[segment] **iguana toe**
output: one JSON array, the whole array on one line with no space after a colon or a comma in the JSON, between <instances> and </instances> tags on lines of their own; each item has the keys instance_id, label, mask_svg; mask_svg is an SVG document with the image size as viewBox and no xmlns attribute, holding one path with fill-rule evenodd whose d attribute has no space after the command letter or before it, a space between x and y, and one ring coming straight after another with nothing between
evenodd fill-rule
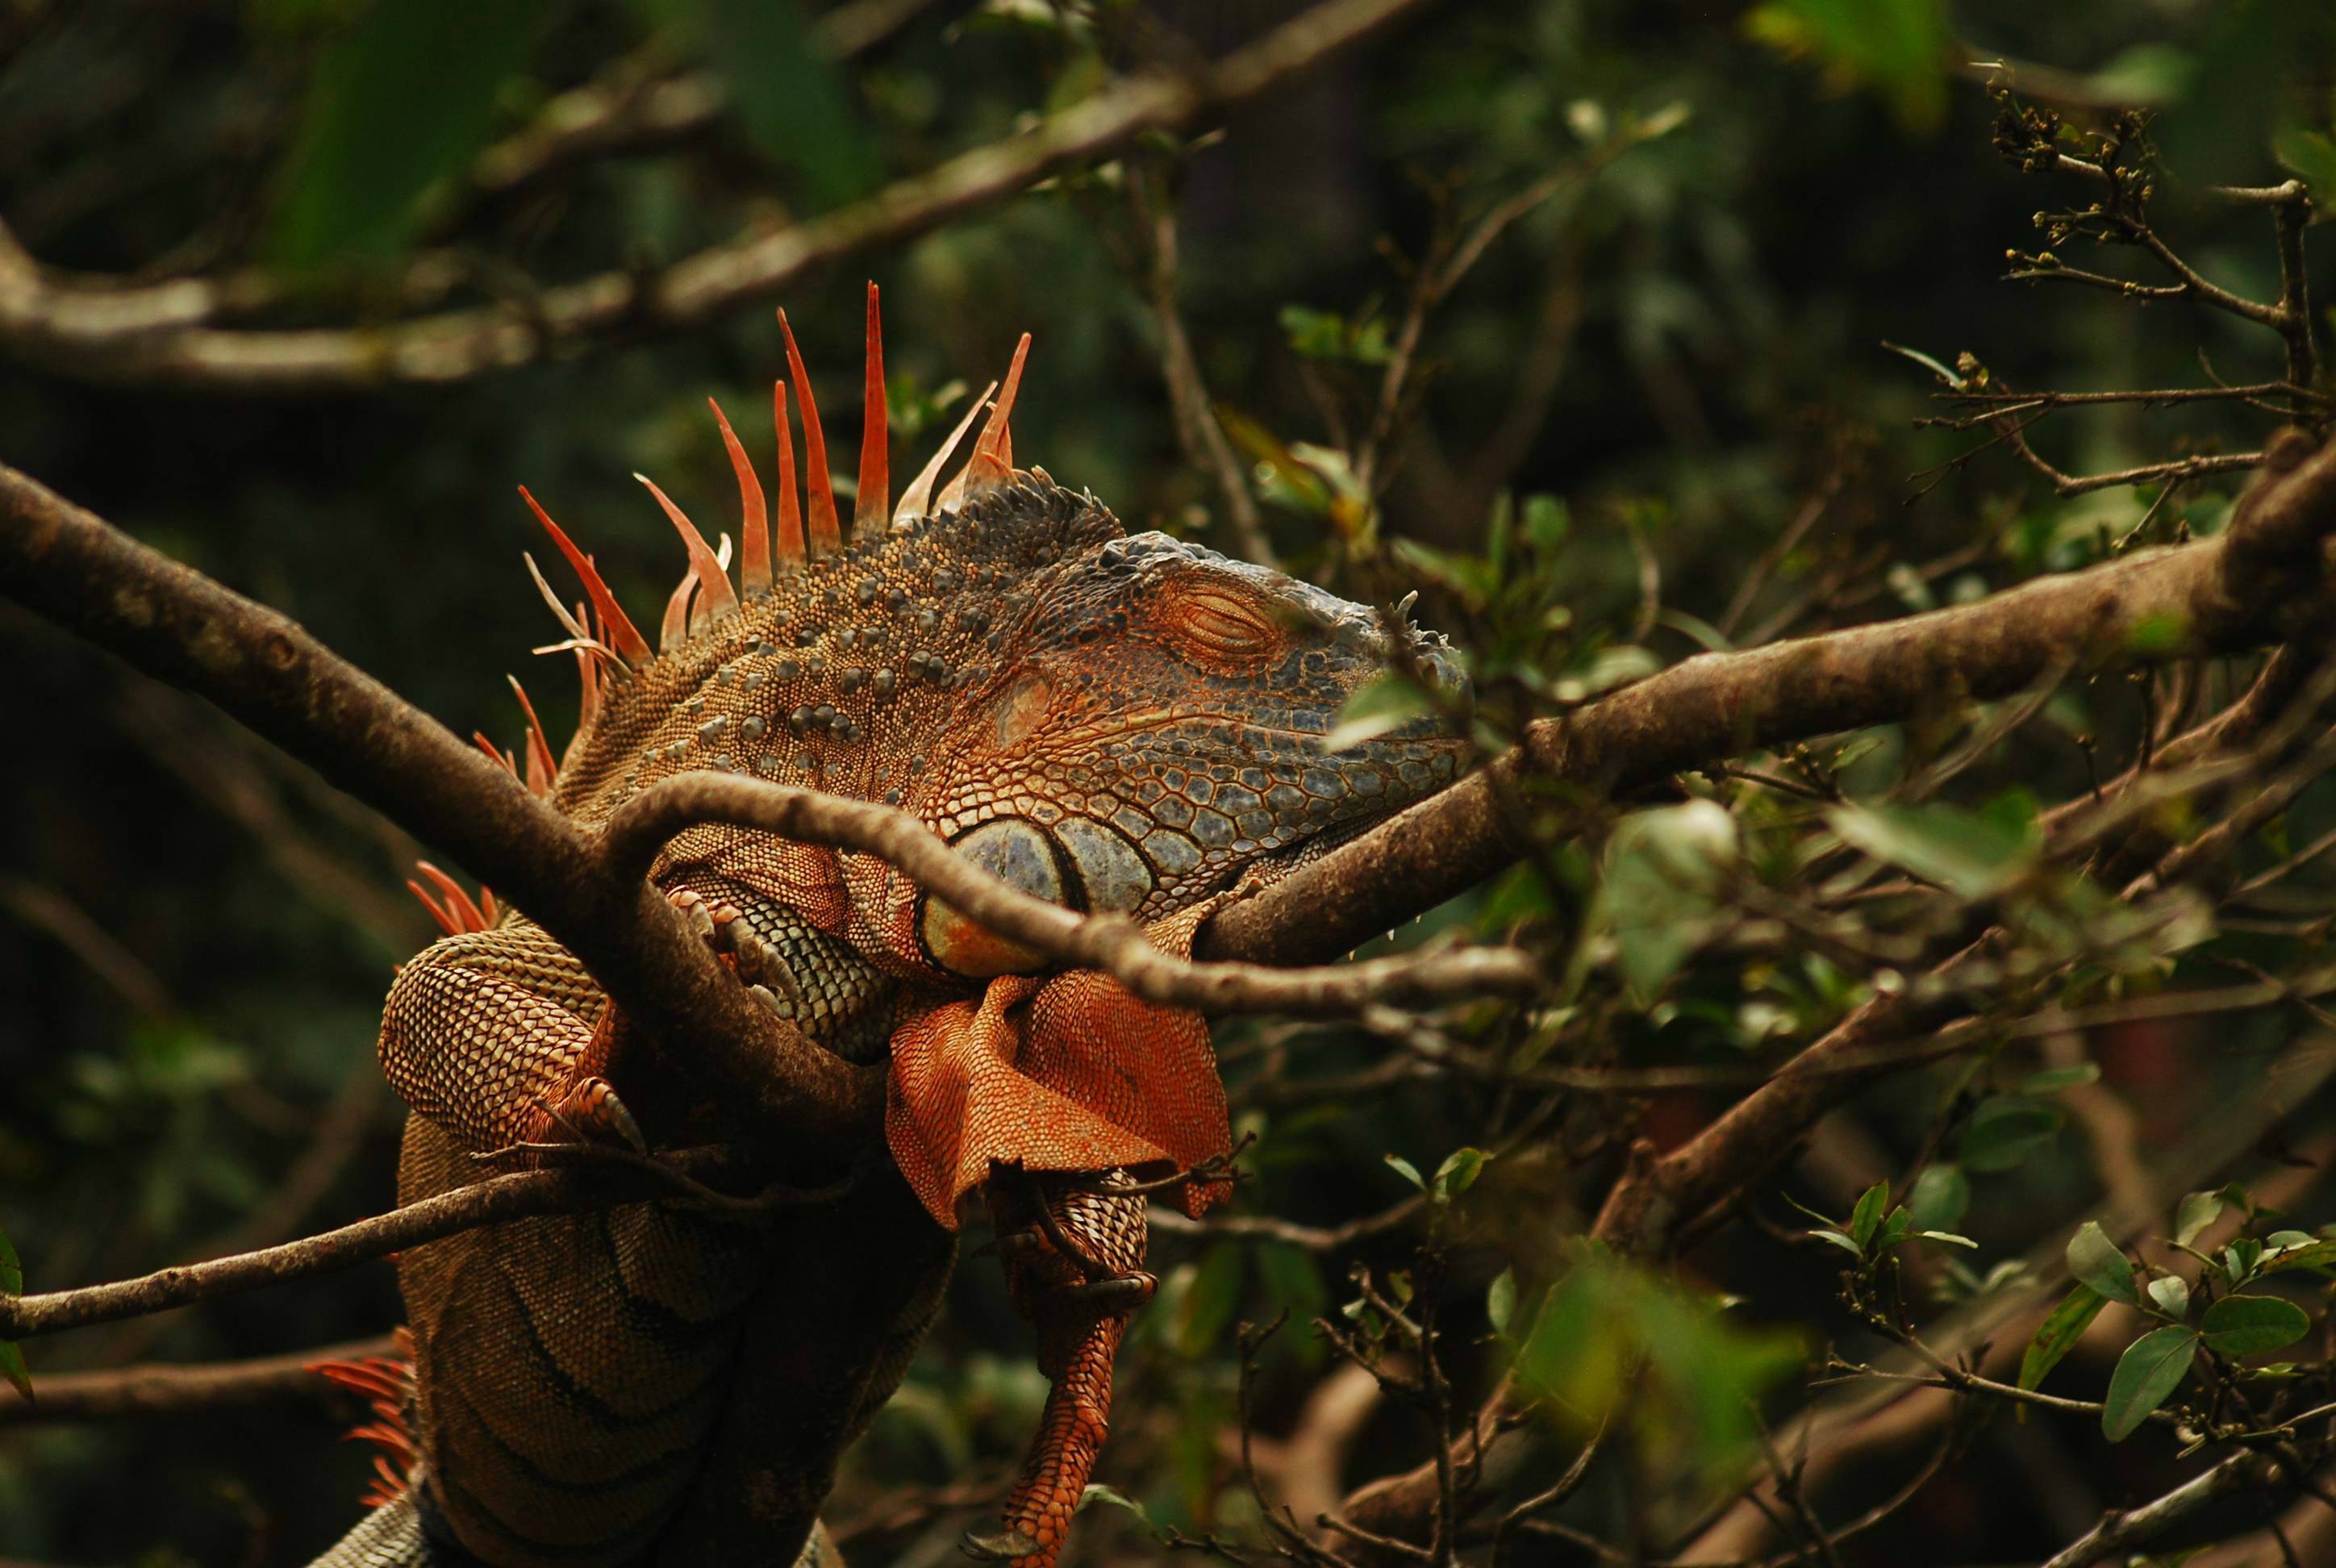
<instances>
[{"instance_id":1,"label":"iguana toe","mask_svg":"<svg viewBox=\"0 0 2336 1568\"><path fill-rule=\"evenodd\" d=\"M960 1535L958 1544L962 1554L978 1561L1006 1562L1032 1555L1040 1549L1040 1542L1027 1531L1009 1529L983 1534L968 1529Z\"/></svg>"}]
</instances>

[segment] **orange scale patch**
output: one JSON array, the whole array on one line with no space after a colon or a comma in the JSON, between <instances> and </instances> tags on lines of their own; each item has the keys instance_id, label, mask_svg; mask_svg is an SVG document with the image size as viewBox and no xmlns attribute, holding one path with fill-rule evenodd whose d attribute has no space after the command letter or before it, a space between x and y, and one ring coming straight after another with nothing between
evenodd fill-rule
<instances>
[{"instance_id":1,"label":"orange scale patch","mask_svg":"<svg viewBox=\"0 0 2336 1568\"><path fill-rule=\"evenodd\" d=\"M1008 975L993 979L978 1003L959 1000L930 1008L905 1023L893 1036L887 1108L887 1138L896 1163L922 1203L945 1228L955 1229L958 1202L1002 1164L1033 1171L1084 1172L1159 1164L1185 1169L1230 1150L1229 1115L1204 1019L1190 1010L1145 1004L1111 978L1091 970L1045 978ZM1212 905L1193 909L1146 930L1153 945L1183 957ZM1230 1189L1219 1182L1177 1189L1179 1205L1196 1216Z\"/></svg>"}]
</instances>

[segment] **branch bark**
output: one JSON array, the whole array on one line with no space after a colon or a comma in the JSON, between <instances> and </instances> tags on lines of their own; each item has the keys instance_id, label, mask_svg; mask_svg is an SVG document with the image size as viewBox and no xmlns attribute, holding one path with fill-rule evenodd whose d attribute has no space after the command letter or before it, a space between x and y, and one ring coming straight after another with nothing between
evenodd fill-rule
<instances>
[{"instance_id":1,"label":"branch bark","mask_svg":"<svg viewBox=\"0 0 2336 1568\"><path fill-rule=\"evenodd\" d=\"M395 1351L391 1335L243 1361L191 1365L145 1363L101 1370L44 1376L37 1384L36 1401L27 1401L13 1390L0 1387L0 1427L161 1417L254 1406L355 1404L350 1397L308 1368L316 1363L390 1356Z\"/></svg>"},{"instance_id":2,"label":"branch bark","mask_svg":"<svg viewBox=\"0 0 2336 1568\"><path fill-rule=\"evenodd\" d=\"M2326 539L2336 531L2336 441L2317 450L2290 432L2269 448L2265 474L2235 508L2228 531L2214 540L2029 584L1975 605L1736 654L1702 656L1578 710L1500 762L1519 780L1536 768L1585 790L1614 791L1752 746L1903 716L1941 695L2004 696L2058 662L2083 668L2147 658L2235 652L2300 633L2327 602ZM1642 1141L1610 1193L1591 1235L1619 1252L1662 1252L1691 1219L1767 1168L1820 1115L1874 1073L1836 1074L1834 1062L1932 1021L1908 994L1869 1001L1688 1143L1660 1158ZM1346 1514L1375 1533L1413 1542L1426 1537L1440 1497L1433 1466L1423 1466L1368 1485L1349 1499ZM1524 1397L1504 1380L1470 1419L1489 1495L1529 1445L1515 1441ZM1317 872L1481 783L1481 774L1317 864ZM1423 842L1416 825L1360 864L1368 874ZM1286 882L1213 922L1218 926L1285 893ZM1505 827L1487 803L1479 819ZM1486 854L1481 840L1458 848Z\"/></svg>"},{"instance_id":3,"label":"branch bark","mask_svg":"<svg viewBox=\"0 0 2336 1568\"><path fill-rule=\"evenodd\" d=\"M373 326L291 330L222 329L215 321L235 303L220 282L192 278L137 288L51 278L0 228L0 346L71 375L100 379L229 386L244 391L343 390L404 382L440 383L518 366L619 334L684 329L777 293L822 265L903 240L1029 187L1062 168L1110 152L1142 134L1182 125L1208 111L1243 103L1306 73L1428 4L1431 0L1327 0L1250 44L1193 72L1151 71L1114 83L1022 136L965 152L926 173L899 180L861 202L765 235L743 236L645 277L620 269L545 289L523 309L483 307Z\"/></svg>"},{"instance_id":4,"label":"branch bark","mask_svg":"<svg viewBox=\"0 0 2336 1568\"><path fill-rule=\"evenodd\" d=\"M1241 963L1192 964L1153 949L1134 920L1114 913L1082 915L1024 892L963 861L918 819L896 808L732 775L692 772L655 784L616 812L604 830L599 852L608 874L618 879L644 877L660 847L688 827L711 821L755 828L798 842L851 849L879 858L993 931L1074 967L1108 971L1145 1000L1216 1013L1269 1011L1307 1017L1346 1016L1373 1003L1429 1006L1490 996L1533 994L1544 982L1539 965L1519 950L1505 948L1431 951L1312 969L1282 969Z\"/></svg>"},{"instance_id":5,"label":"branch bark","mask_svg":"<svg viewBox=\"0 0 2336 1568\"><path fill-rule=\"evenodd\" d=\"M676 1194L676 1171L709 1162L683 1151L667 1171L631 1164L580 1165L501 1174L331 1231L284 1244L161 1271L136 1279L53 1292L0 1297L0 1339L16 1340L155 1313L188 1304L342 1270L450 1235L520 1218L579 1212Z\"/></svg>"},{"instance_id":6,"label":"branch bark","mask_svg":"<svg viewBox=\"0 0 2336 1568\"><path fill-rule=\"evenodd\" d=\"M854 1068L813 1046L755 1003L655 890L638 878L608 877L586 836L473 749L323 646L293 621L140 544L18 472L0 464L0 589L165 682L204 697L495 886L582 960L603 988L652 1037L676 1046L738 1117L813 1159L848 1160L881 1115L881 1071Z\"/></svg>"},{"instance_id":7,"label":"branch bark","mask_svg":"<svg viewBox=\"0 0 2336 1568\"><path fill-rule=\"evenodd\" d=\"M2298 438L2273 442L2265 470L2229 531L2209 541L2134 554L2095 568L2036 579L1975 603L1741 651L1703 654L1529 727L1523 743L1478 773L1213 918L1195 943L1196 958L1285 964L1325 959L1464 891L1526 852L1524 825L1501 808L1502 798L1534 792L1565 803L1601 800L1750 751L1907 717L1942 702L2005 697L2064 663L2079 674L2106 667L2243 652L2284 639L2326 608L2327 570L2312 552L2336 523L2336 443L2313 453Z\"/></svg>"}]
</instances>

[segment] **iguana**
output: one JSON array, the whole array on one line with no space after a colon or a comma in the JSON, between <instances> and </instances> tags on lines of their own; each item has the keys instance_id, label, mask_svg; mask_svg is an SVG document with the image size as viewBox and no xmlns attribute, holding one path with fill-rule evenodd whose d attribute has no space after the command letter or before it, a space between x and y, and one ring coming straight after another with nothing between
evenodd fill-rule
<instances>
[{"instance_id":1,"label":"iguana","mask_svg":"<svg viewBox=\"0 0 2336 1568\"><path fill-rule=\"evenodd\" d=\"M998 1532L966 1541L977 1556L1051 1564L1105 1433L1113 1358L1128 1315L1146 1297L1144 1186L1199 1168L1173 1194L1195 1214L1221 1193L1227 1112L1201 1018L1143 1003L1100 973L1047 973L1044 957L992 935L874 858L706 823L666 845L650 873L758 998L823 1049L890 1066L886 1128L892 1164L833 1203L750 1217L674 1200L508 1223L413 1248L399 1259L412 1359L335 1369L376 1401L381 1505L324 1565L701 1563L745 1521L773 1563L822 1550L814 1522L837 1453L891 1393L939 1300L962 1197L979 1189L995 1216L1013 1301L1035 1323L1051 1397ZM1448 724L1423 718L1329 755L1322 745L1346 701L1390 666L1389 619L1306 584L1153 531L1129 536L1104 505L1014 463L1008 424L1030 340L892 505L878 292L869 286L861 452L847 541L802 355L780 313L804 458L800 502L787 382L774 385L775 531L756 468L717 404L713 409L741 498L737 569L646 478L690 559L652 650L584 553L522 487L525 502L581 581L587 600L565 606L528 560L582 672L581 722L557 761L530 706L524 760L483 745L586 829L657 781L706 768L890 803L914 814L973 862L1027 892L1083 910L1129 911L1176 952L1219 902L1451 780L1458 762ZM444 937L402 969L387 998L379 1047L386 1076L408 1104L401 1203L479 1180L482 1154L552 1140L667 1141L694 1123L684 1070L628 1075L622 1097L602 1075L628 1026L578 961L533 922L433 872ZM1461 697L1466 681L1448 644L1404 626L1403 663ZM964 467L937 493L944 466L986 408L988 416Z\"/></svg>"}]
</instances>

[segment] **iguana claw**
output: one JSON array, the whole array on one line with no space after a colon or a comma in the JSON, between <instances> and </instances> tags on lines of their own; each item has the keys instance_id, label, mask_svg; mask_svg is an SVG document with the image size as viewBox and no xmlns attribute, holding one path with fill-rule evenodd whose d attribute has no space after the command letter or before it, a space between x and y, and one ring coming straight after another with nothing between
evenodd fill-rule
<instances>
[{"instance_id":1,"label":"iguana claw","mask_svg":"<svg viewBox=\"0 0 2336 1568\"><path fill-rule=\"evenodd\" d=\"M1148 1301L1157 1290L1157 1277L1138 1271L1059 1288L1056 1293L1065 1301L1085 1305L1106 1312L1123 1313L1131 1311Z\"/></svg>"},{"instance_id":2,"label":"iguana claw","mask_svg":"<svg viewBox=\"0 0 2336 1568\"><path fill-rule=\"evenodd\" d=\"M982 1535L968 1528L960 1535L958 1544L960 1553L978 1561L1004 1562L1028 1556L1039 1551L1040 1542L1027 1531L1013 1528Z\"/></svg>"}]
</instances>

